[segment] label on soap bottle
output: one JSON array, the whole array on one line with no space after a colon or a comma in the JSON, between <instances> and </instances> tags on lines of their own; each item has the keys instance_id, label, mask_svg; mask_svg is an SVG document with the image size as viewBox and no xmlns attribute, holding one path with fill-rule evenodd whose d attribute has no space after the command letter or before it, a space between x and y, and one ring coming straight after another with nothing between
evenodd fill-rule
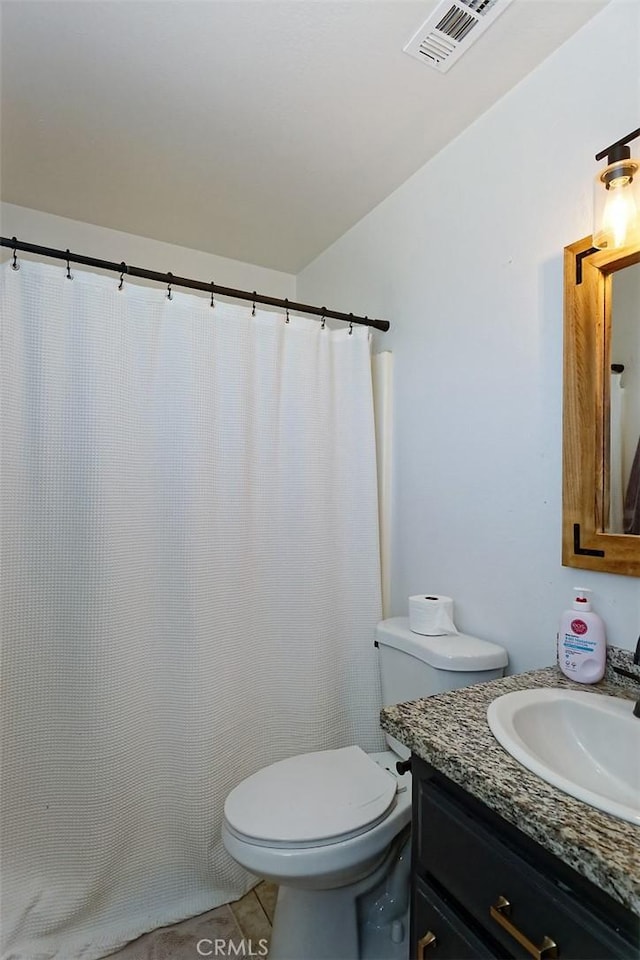
<instances>
[{"instance_id":1,"label":"label on soap bottle","mask_svg":"<svg viewBox=\"0 0 640 960\"><path fill-rule=\"evenodd\" d=\"M584 683L591 683L596 682L602 678L604 671L604 660L602 648L602 641L597 632L589 629L588 625L581 617L573 617L559 636L558 653L558 663L563 673L572 680Z\"/></svg>"}]
</instances>

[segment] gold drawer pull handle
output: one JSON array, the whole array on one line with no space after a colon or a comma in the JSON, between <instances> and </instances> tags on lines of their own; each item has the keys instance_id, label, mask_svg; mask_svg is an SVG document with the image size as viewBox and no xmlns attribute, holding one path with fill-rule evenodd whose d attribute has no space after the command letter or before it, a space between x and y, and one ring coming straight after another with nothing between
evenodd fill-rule
<instances>
[{"instance_id":1,"label":"gold drawer pull handle","mask_svg":"<svg viewBox=\"0 0 640 960\"><path fill-rule=\"evenodd\" d=\"M544 936L541 946L537 947L510 921L509 916L511 908L511 904L504 896L500 895L496 904L490 907L490 916L506 931L536 960L555 960L558 956L558 949L556 944L549 936Z\"/></svg>"},{"instance_id":2,"label":"gold drawer pull handle","mask_svg":"<svg viewBox=\"0 0 640 960\"><path fill-rule=\"evenodd\" d=\"M418 942L417 947L417 960L424 960L425 956L425 950L430 946L435 946L437 942L435 934L429 930Z\"/></svg>"}]
</instances>

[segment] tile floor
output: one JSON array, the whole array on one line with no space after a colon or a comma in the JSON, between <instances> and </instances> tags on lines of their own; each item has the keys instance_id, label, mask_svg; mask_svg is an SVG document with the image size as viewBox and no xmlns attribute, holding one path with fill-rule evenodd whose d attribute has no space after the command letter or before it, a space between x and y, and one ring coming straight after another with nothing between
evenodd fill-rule
<instances>
[{"instance_id":1,"label":"tile floor","mask_svg":"<svg viewBox=\"0 0 640 960\"><path fill-rule=\"evenodd\" d=\"M277 886L264 881L239 900L219 907L206 913L186 920L172 926L157 929L133 941L121 950L109 956L109 960L200 960L196 944L204 938L210 941L222 940L233 945L232 949L223 949L217 953L218 957L249 957L252 950L254 956L264 956L259 940L269 941L277 891ZM210 957L216 957L212 946L205 944L202 949L212 951ZM242 950L243 941L245 953L235 951Z\"/></svg>"}]
</instances>

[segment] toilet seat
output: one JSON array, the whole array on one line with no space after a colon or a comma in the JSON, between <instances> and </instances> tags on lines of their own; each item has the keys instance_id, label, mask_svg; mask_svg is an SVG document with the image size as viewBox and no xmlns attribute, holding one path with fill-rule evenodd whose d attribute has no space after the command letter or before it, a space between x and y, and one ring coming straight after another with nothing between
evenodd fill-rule
<instances>
[{"instance_id":1,"label":"toilet seat","mask_svg":"<svg viewBox=\"0 0 640 960\"><path fill-rule=\"evenodd\" d=\"M295 756L263 768L239 784L228 796L224 806L225 824L230 833L242 841L260 846L291 848L327 845L350 839L370 830L386 818L395 805L397 786L395 778L356 746L329 750Z\"/></svg>"}]
</instances>

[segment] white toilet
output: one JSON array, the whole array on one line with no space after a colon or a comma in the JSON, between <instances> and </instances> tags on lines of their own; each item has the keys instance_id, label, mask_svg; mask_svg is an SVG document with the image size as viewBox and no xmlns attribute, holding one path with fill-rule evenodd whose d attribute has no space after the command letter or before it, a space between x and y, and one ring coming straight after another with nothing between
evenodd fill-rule
<instances>
[{"instance_id":1,"label":"white toilet","mask_svg":"<svg viewBox=\"0 0 640 960\"><path fill-rule=\"evenodd\" d=\"M411 774L396 772L396 762L409 756L409 750L386 734L390 750L368 755L356 746L299 755L267 766L242 782L228 795L224 810L223 841L230 854L250 872L279 884L269 960L405 960L408 956L408 928L411 796ZM507 660L506 650L495 644L461 634L433 638L410 632L407 617L384 620L376 629L384 705L411 700L502 676Z\"/></svg>"}]
</instances>

